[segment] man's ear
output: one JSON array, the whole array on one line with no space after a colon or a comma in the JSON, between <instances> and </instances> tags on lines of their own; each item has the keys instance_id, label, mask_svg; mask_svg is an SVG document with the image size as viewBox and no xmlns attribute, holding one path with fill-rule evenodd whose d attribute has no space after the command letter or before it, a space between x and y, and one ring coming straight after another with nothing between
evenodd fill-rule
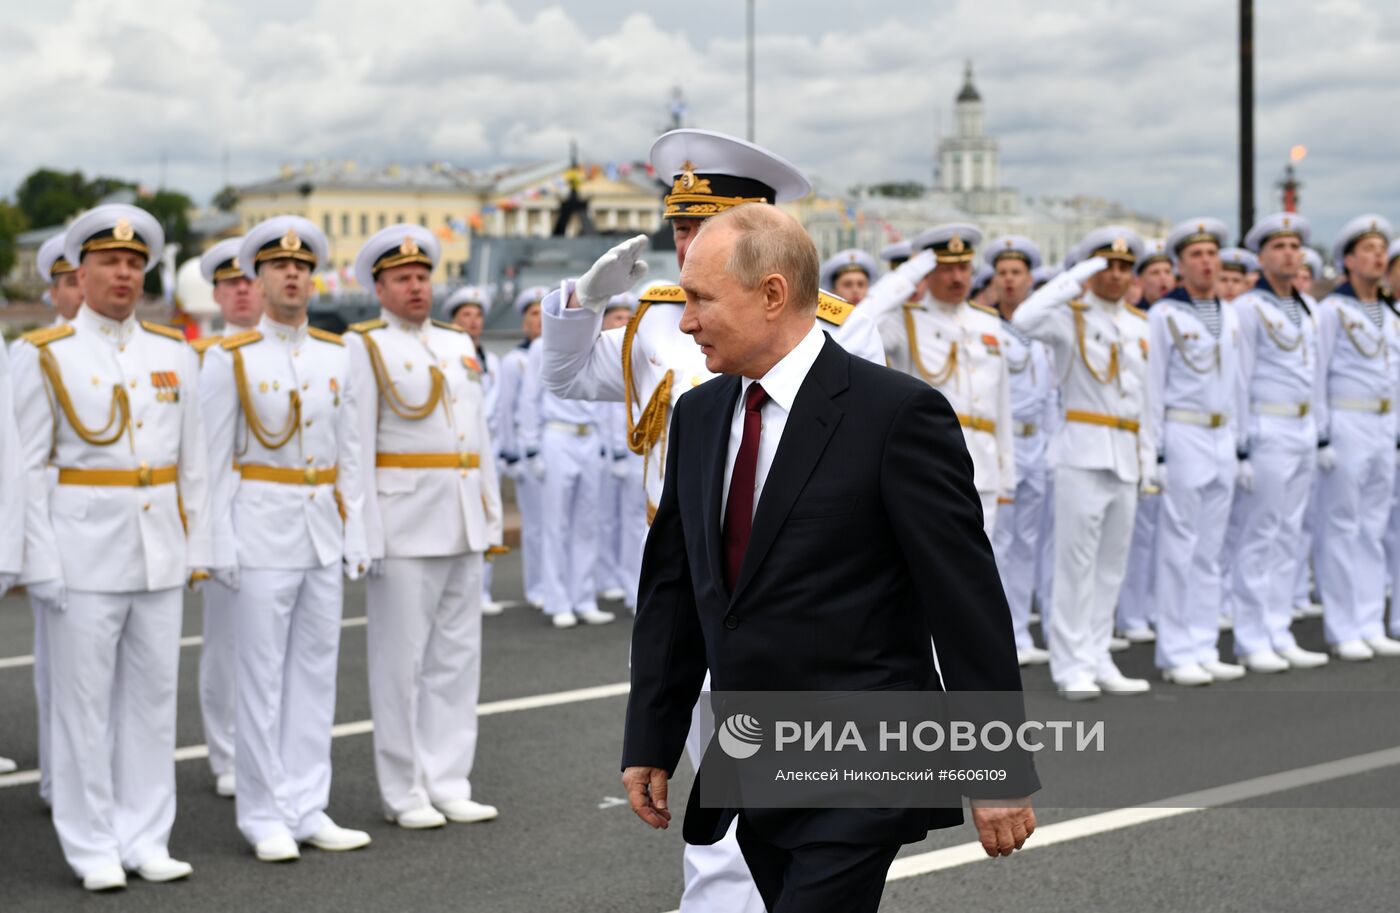
<instances>
[{"instance_id":1,"label":"man's ear","mask_svg":"<svg viewBox=\"0 0 1400 913\"><path fill-rule=\"evenodd\" d=\"M783 313L788 303L788 284L786 278L777 272L769 275L763 279L760 285L764 295L764 308L765 316L769 319L775 319Z\"/></svg>"}]
</instances>

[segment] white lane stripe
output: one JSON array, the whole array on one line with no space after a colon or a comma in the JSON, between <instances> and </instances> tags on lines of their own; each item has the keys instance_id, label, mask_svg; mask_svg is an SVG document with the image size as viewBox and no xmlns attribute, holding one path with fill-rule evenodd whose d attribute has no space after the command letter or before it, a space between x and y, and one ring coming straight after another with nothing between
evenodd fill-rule
<instances>
[{"instance_id":1,"label":"white lane stripe","mask_svg":"<svg viewBox=\"0 0 1400 913\"><path fill-rule=\"evenodd\" d=\"M32 654L0 658L0 670L33 666L35 659ZM367 617L362 616L342 619L342 628L361 627L367 625ZM202 636L195 635L180 638L180 646L184 648L202 645L203 641Z\"/></svg>"},{"instance_id":2,"label":"white lane stripe","mask_svg":"<svg viewBox=\"0 0 1400 913\"><path fill-rule=\"evenodd\" d=\"M1373 771L1400 764L1400 746L1264 776L1156 801L1146 806L1126 808L1085 816L1038 827L1018 855L1023 852L1123 829ZM977 841L895 859L889 871L886 882L921 876L990 859Z\"/></svg>"},{"instance_id":3,"label":"white lane stripe","mask_svg":"<svg viewBox=\"0 0 1400 913\"><path fill-rule=\"evenodd\" d=\"M563 705L626 695L631 690L628 682L610 684L490 702L478 705L478 716L488 716ZM331 737L336 738L366 734L373 731L373 720L363 720L334 725ZM0 789L38 783L39 770L27 770L0 776ZM177 748L173 757L178 762L207 758L208 746L201 744Z\"/></svg>"}]
</instances>

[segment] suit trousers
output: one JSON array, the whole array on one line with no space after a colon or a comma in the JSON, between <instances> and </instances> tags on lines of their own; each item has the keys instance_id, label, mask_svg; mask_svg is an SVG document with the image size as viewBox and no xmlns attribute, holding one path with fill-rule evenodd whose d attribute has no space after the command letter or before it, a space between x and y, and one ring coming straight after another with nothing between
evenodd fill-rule
<instances>
[{"instance_id":1,"label":"suit trousers","mask_svg":"<svg viewBox=\"0 0 1400 913\"><path fill-rule=\"evenodd\" d=\"M50 610L47 620L51 691L51 739L53 819L66 860L79 877L118 864L132 870L149 860L166 856L176 805L174 760L177 681L182 610L181 587L148 592L108 593L68 590L66 611Z\"/></svg>"},{"instance_id":2,"label":"suit trousers","mask_svg":"<svg viewBox=\"0 0 1400 913\"><path fill-rule=\"evenodd\" d=\"M1035 585L1040 534L1045 507L1046 477L1044 471L1021 466L1013 504L999 506L996 527L992 536L992 543L1002 583L1010 610L1017 650L1034 647L1029 625L1032 595Z\"/></svg>"},{"instance_id":3,"label":"suit trousers","mask_svg":"<svg viewBox=\"0 0 1400 913\"><path fill-rule=\"evenodd\" d=\"M1155 580L1155 549L1157 525L1161 502L1159 494L1140 497L1135 516L1125 575L1118 602L1117 613L1117 625L1120 631L1146 628L1155 626L1153 591Z\"/></svg>"},{"instance_id":4,"label":"suit trousers","mask_svg":"<svg viewBox=\"0 0 1400 913\"><path fill-rule=\"evenodd\" d=\"M814 843L785 850L765 841L749 827L742 811L737 815L739 844L769 913L873 913L878 910L889 868L901 844L873 844Z\"/></svg>"},{"instance_id":5,"label":"suit trousers","mask_svg":"<svg viewBox=\"0 0 1400 913\"><path fill-rule=\"evenodd\" d=\"M423 558L385 558L381 574L367 579L367 643L369 688L374 726L375 767L385 811L396 816L429 804L471 797L470 777L477 743L482 637L480 586L483 558L479 552L455 556Z\"/></svg>"},{"instance_id":6,"label":"suit trousers","mask_svg":"<svg viewBox=\"0 0 1400 913\"><path fill-rule=\"evenodd\" d=\"M50 745L51 739L51 680L48 641L48 608L30 598L34 618L33 675L37 714L37 739L39 771L40 775L39 790L42 801L52 807L52 758Z\"/></svg>"},{"instance_id":7,"label":"suit trousers","mask_svg":"<svg viewBox=\"0 0 1400 913\"><path fill-rule=\"evenodd\" d=\"M1115 609L1124 575L1137 498L1136 486L1108 470L1088 470L1062 466L1055 470L1055 539L1056 561L1053 608L1047 631L1052 679L1061 688L1115 674L1116 668L1108 654Z\"/></svg>"},{"instance_id":8,"label":"suit trousers","mask_svg":"<svg viewBox=\"0 0 1400 913\"><path fill-rule=\"evenodd\" d=\"M235 600L237 680L235 766L237 781L236 811L239 830L252 845L279 834L303 841L331 822L326 814L331 780L331 738L336 696L336 673L342 614L343 573L339 562L308 569L243 568Z\"/></svg>"},{"instance_id":9,"label":"suit trousers","mask_svg":"<svg viewBox=\"0 0 1400 913\"><path fill-rule=\"evenodd\" d=\"M596 611L595 568L598 545L598 495L601 472L597 434L578 435L546 427L542 444L542 455L546 466L542 496L542 516L546 518L543 535L543 584L545 612L550 615Z\"/></svg>"},{"instance_id":10,"label":"suit trousers","mask_svg":"<svg viewBox=\"0 0 1400 913\"><path fill-rule=\"evenodd\" d=\"M234 593L215 580L208 580L202 588L203 616L202 642L199 661L199 692L204 736L208 746L210 767L215 777L234 773L234 723L236 708L235 669L235 634Z\"/></svg>"}]
</instances>

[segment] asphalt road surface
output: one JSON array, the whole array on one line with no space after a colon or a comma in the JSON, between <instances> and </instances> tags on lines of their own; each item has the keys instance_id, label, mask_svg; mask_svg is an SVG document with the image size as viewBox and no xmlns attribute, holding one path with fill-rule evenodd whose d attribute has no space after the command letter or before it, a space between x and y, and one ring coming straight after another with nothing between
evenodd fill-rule
<instances>
[{"instance_id":1,"label":"asphalt road surface","mask_svg":"<svg viewBox=\"0 0 1400 913\"><path fill-rule=\"evenodd\" d=\"M676 909L682 887L680 827L654 833L634 817L623 800L618 769L630 628L625 611L614 625L557 631L526 606L486 620L480 748L473 777L474 796L502 809L496 822L410 833L384 822L374 780L366 680L363 589L349 585L341 647L331 815L339 824L369 830L375 842L361 853L329 854L307 849L298 864L275 866L257 863L235 827L232 802L216 797L200 747L196 644L182 650L178 743L188 758L177 763L179 806L170 850L196 867L188 881L154 886L135 879L124 893L95 897L84 894L66 865L33 781L36 762L30 610L22 596L0 599L0 753L19 762L20 772L0 778L0 912L77 910L147 911L422 910L661 913ZM883 910L1067 911L1370 911L1393 908L1400 893L1400 820L1392 786L1400 764L1400 660L1379 660L1243 681L1194 693L1158 683L1149 697L1100 700L1094 712L1111 713L1115 754L1097 764L1059 755L1037 759L1046 789L1037 800L1040 828L1025 850L1006 860L981 857L969 825L936 833L900 854L885 893ZM1067 712L1042 667L1025 673L1030 714L1044 718ZM498 599L519 596L519 558L513 553L498 564ZM1127 674L1151 675L1151 647L1138 646L1117 657ZM1321 648L1320 622L1296 625L1303 646ZM672 805L680 810L692 776L688 766L678 772ZM1231 712L1195 714L1205 693L1213 693ZM200 632L198 599L191 598L184 623L187 636Z\"/></svg>"}]
</instances>

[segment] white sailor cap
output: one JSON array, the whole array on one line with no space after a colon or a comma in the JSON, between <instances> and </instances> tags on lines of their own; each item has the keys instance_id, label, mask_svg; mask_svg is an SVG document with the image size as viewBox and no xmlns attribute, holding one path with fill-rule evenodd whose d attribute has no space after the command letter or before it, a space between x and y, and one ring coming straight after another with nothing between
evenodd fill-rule
<instances>
[{"instance_id":1,"label":"white sailor cap","mask_svg":"<svg viewBox=\"0 0 1400 913\"><path fill-rule=\"evenodd\" d=\"M1023 261L1032 272L1042 265L1042 257L1038 246L1028 238L1020 235L1006 235L989 242L984 251L984 262L994 269L999 260L1007 257Z\"/></svg>"},{"instance_id":2,"label":"white sailor cap","mask_svg":"<svg viewBox=\"0 0 1400 913\"><path fill-rule=\"evenodd\" d=\"M638 297L629 292L626 292L611 296L604 310L608 311L620 308L625 308L630 310L634 310L638 307L639 301Z\"/></svg>"},{"instance_id":3,"label":"white sailor cap","mask_svg":"<svg viewBox=\"0 0 1400 913\"><path fill-rule=\"evenodd\" d=\"M65 235L64 258L71 264L79 264L86 253L103 250L128 250L141 254L145 259L145 272L155 267L164 248L164 233L158 221L149 213L137 207L125 204L105 204L88 211L70 225Z\"/></svg>"},{"instance_id":4,"label":"white sailor cap","mask_svg":"<svg viewBox=\"0 0 1400 913\"><path fill-rule=\"evenodd\" d=\"M973 261L975 254L975 249L981 242L983 235L979 229L968 223L947 223L921 232L911 241L915 250L933 249L937 263L960 263Z\"/></svg>"},{"instance_id":5,"label":"white sailor cap","mask_svg":"<svg viewBox=\"0 0 1400 913\"><path fill-rule=\"evenodd\" d=\"M307 219L293 215L282 215L270 218L255 225L243 238L237 258L247 278L255 278L258 266L263 263L281 259L292 259L308 264L312 272L328 259L328 241L320 229Z\"/></svg>"},{"instance_id":6,"label":"white sailor cap","mask_svg":"<svg viewBox=\"0 0 1400 913\"><path fill-rule=\"evenodd\" d=\"M1332 251L1335 266L1339 271L1344 269L1344 258L1359 241L1367 237L1374 236L1379 237L1388 245L1394 233L1390 222L1380 215L1369 214L1355 217L1345 225L1334 243Z\"/></svg>"},{"instance_id":7,"label":"white sailor cap","mask_svg":"<svg viewBox=\"0 0 1400 913\"><path fill-rule=\"evenodd\" d=\"M845 273L854 271L863 272L872 282L876 277L878 267L873 257L864 251L855 248L839 251L822 264L820 282L821 288L828 289L833 287L837 277Z\"/></svg>"},{"instance_id":8,"label":"white sailor cap","mask_svg":"<svg viewBox=\"0 0 1400 913\"><path fill-rule=\"evenodd\" d=\"M1199 217L1179 222L1166 237L1166 247L1175 263L1182 249L1190 244L1209 241L1214 243L1218 249L1223 248L1228 244L1228 228L1222 220L1209 217Z\"/></svg>"},{"instance_id":9,"label":"white sailor cap","mask_svg":"<svg viewBox=\"0 0 1400 913\"><path fill-rule=\"evenodd\" d=\"M1312 247L1305 247L1303 250L1303 265L1308 268L1311 274L1314 279L1319 279L1323 277L1324 265L1321 257Z\"/></svg>"},{"instance_id":10,"label":"white sailor cap","mask_svg":"<svg viewBox=\"0 0 1400 913\"><path fill-rule=\"evenodd\" d=\"M1142 255L1135 264L1135 272L1140 275L1145 268L1153 263L1160 262L1172 263L1172 257L1166 245L1166 239L1144 239L1143 243L1144 247Z\"/></svg>"},{"instance_id":11,"label":"white sailor cap","mask_svg":"<svg viewBox=\"0 0 1400 913\"><path fill-rule=\"evenodd\" d=\"M672 180L672 188L665 198L664 218L706 218L743 203L756 202L774 203L799 199L810 192L810 182L793 164L761 147L737 138L708 130L685 128L664 133L651 147L650 161L658 178Z\"/></svg>"},{"instance_id":12,"label":"white sailor cap","mask_svg":"<svg viewBox=\"0 0 1400 913\"><path fill-rule=\"evenodd\" d=\"M65 258L64 251L66 232L61 232L47 240L40 246L36 258L36 268L47 286L54 284L58 276L76 270L76 266Z\"/></svg>"},{"instance_id":13,"label":"white sailor cap","mask_svg":"<svg viewBox=\"0 0 1400 913\"><path fill-rule=\"evenodd\" d=\"M1058 265L1047 264L1036 269L1032 270L1032 279L1035 286L1038 287L1049 281L1059 275L1064 269Z\"/></svg>"},{"instance_id":14,"label":"white sailor cap","mask_svg":"<svg viewBox=\"0 0 1400 913\"><path fill-rule=\"evenodd\" d=\"M1258 261L1256 256L1249 251L1239 247L1229 247L1220 251L1221 264L1224 269L1242 273L1246 273L1258 270Z\"/></svg>"},{"instance_id":15,"label":"white sailor cap","mask_svg":"<svg viewBox=\"0 0 1400 913\"><path fill-rule=\"evenodd\" d=\"M1144 246L1141 237L1127 226L1111 225L1094 229L1084 236L1074 250L1075 262L1097 256L1101 256L1110 261L1116 260L1134 265L1143 254Z\"/></svg>"},{"instance_id":16,"label":"white sailor cap","mask_svg":"<svg viewBox=\"0 0 1400 913\"><path fill-rule=\"evenodd\" d=\"M386 269L408 265L422 265L431 272L435 267L440 255L440 243L427 228L417 224L398 223L377 231L364 245L357 254L353 270L355 278L363 289L372 289L379 273Z\"/></svg>"},{"instance_id":17,"label":"white sailor cap","mask_svg":"<svg viewBox=\"0 0 1400 913\"><path fill-rule=\"evenodd\" d=\"M1294 212L1280 212L1265 217L1257 221L1245 236L1244 247L1257 254L1268 241L1275 237L1290 236L1298 238L1300 244L1306 247L1310 237L1310 222L1304 217Z\"/></svg>"},{"instance_id":18,"label":"white sailor cap","mask_svg":"<svg viewBox=\"0 0 1400 913\"><path fill-rule=\"evenodd\" d=\"M985 264L980 264L976 269L970 284L970 294L976 294L985 288L995 276L995 272L993 268Z\"/></svg>"},{"instance_id":19,"label":"white sailor cap","mask_svg":"<svg viewBox=\"0 0 1400 913\"><path fill-rule=\"evenodd\" d=\"M539 304L549 293L552 289L546 286L532 286L526 288L519 293L515 299L514 306L518 313L523 315L527 308L534 304Z\"/></svg>"},{"instance_id":20,"label":"white sailor cap","mask_svg":"<svg viewBox=\"0 0 1400 913\"><path fill-rule=\"evenodd\" d=\"M892 268L900 265L911 257L913 249L910 241L904 240L886 245L880 252L880 257L888 262Z\"/></svg>"},{"instance_id":21,"label":"white sailor cap","mask_svg":"<svg viewBox=\"0 0 1400 913\"><path fill-rule=\"evenodd\" d=\"M243 239L240 237L221 240L212 246L200 257L200 273L206 281L216 285L219 281L237 278L246 278L239 264L238 253Z\"/></svg>"},{"instance_id":22,"label":"white sailor cap","mask_svg":"<svg viewBox=\"0 0 1400 913\"><path fill-rule=\"evenodd\" d=\"M450 320L460 308L464 306L474 304L481 308L483 315L488 312L488 297L481 286L466 285L458 288L449 294L444 303L444 311Z\"/></svg>"}]
</instances>

